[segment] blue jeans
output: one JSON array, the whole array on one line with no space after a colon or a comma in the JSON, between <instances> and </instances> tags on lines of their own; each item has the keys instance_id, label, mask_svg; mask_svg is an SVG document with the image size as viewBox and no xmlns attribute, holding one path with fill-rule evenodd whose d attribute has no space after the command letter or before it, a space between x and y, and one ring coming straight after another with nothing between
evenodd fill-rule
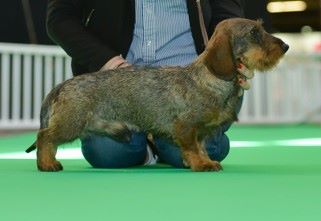
<instances>
[{"instance_id":1,"label":"blue jeans","mask_svg":"<svg viewBox=\"0 0 321 221\"><path fill-rule=\"evenodd\" d=\"M146 136L144 133L133 133L130 142L126 143L122 143L114 140L108 137L93 134L81 140L82 144L82 152L86 160L95 168L122 168L140 165L144 163L147 154L146 145L147 145ZM172 142L169 140L161 138L155 138L155 142L158 152L158 156L160 161L178 168L182 168L184 167L182 158L180 153L180 149ZM221 129L220 131L206 141L205 144L209 157L213 160L221 161L228 155L230 147L228 138Z\"/></svg>"}]
</instances>

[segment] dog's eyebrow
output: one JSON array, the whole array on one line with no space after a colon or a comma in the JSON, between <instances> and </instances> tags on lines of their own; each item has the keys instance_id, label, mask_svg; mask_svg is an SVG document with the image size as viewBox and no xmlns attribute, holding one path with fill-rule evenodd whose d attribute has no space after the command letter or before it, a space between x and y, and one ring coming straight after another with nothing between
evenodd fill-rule
<instances>
[{"instance_id":1,"label":"dog's eyebrow","mask_svg":"<svg viewBox=\"0 0 321 221\"><path fill-rule=\"evenodd\" d=\"M263 19L260 18L256 20L257 24L262 26L264 23Z\"/></svg>"},{"instance_id":2,"label":"dog's eyebrow","mask_svg":"<svg viewBox=\"0 0 321 221\"><path fill-rule=\"evenodd\" d=\"M252 29L258 27L255 25L244 24L240 26L240 27L241 34L242 32L244 36L245 35L251 31Z\"/></svg>"},{"instance_id":3,"label":"dog's eyebrow","mask_svg":"<svg viewBox=\"0 0 321 221\"><path fill-rule=\"evenodd\" d=\"M262 24L263 26L263 20L261 19L259 19L250 24L244 24L240 26L240 30L243 34L244 35L245 35L251 31L254 30L260 31L263 28Z\"/></svg>"}]
</instances>

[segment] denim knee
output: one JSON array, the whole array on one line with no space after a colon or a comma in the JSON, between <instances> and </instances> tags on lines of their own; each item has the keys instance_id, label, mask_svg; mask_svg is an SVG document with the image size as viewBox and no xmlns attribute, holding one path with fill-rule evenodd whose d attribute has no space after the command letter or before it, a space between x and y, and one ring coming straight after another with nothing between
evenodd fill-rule
<instances>
[{"instance_id":1,"label":"denim knee","mask_svg":"<svg viewBox=\"0 0 321 221\"><path fill-rule=\"evenodd\" d=\"M130 142L126 143L123 143L116 141L109 137L93 134L91 134L87 137L81 140L81 149L83 154L85 158L93 167L98 168L122 168L139 165L143 163L145 159L146 155L146 135L142 133L133 133Z\"/></svg>"},{"instance_id":2,"label":"denim knee","mask_svg":"<svg viewBox=\"0 0 321 221\"><path fill-rule=\"evenodd\" d=\"M155 142L158 152L160 161L173 166L177 168L184 168L183 160L181 156L181 152L178 146L171 141L167 139L159 138L155 138ZM209 138L205 142L205 147L210 159L218 161L222 161L226 158L228 154L230 149L230 145L228 137L223 133L221 129L215 135Z\"/></svg>"},{"instance_id":3,"label":"denim knee","mask_svg":"<svg viewBox=\"0 0 321 221\"><path fill-rule=\"evenodd\" d=\"M230 144L229 139L225 133L223 133L212 137L211 137L205 141L205 146L210 159L215 160L220 162L224 160L227 156L230 150Z\"/></svg>"},{"instance_id":4,"label":"denim knee","mask_svg":"<svg viewBox=\"0 0 321 221\"><path fill-rule=\"evenodd\" d=\"M161 163L165 163L177 168L181 168L185 167L181 156L181 152L178 146L171 141L171 140L163 138L155 138L155 140L154 140L157 150L159 159Z\"/></svg>"}]
</instances>

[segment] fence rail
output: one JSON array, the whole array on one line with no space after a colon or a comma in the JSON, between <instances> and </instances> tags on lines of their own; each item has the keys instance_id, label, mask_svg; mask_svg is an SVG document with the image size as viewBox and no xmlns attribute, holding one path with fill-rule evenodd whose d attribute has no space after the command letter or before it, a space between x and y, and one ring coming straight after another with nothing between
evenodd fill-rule
<instances>
[{"instance_id":1,"label":"fence rail","mask_svg":"<svg viewBox=\"0 0 321 221\"><path fill-rule=\"evenodd\" d=\"M0 46L0 129L12 129L37 128L39 124L39 114L42 100L47 93L56 85L66 79L71 78L70 59L63 50L55 46L24 45L18 44L2 44Z\"/></svg>"},{"instance_id":2,"label":"fence rail","mask_svg":"<svg viewBox=\"0 0 321 221\"><path fill-rule=\"evenodd\" d=\"M60 47L52 46L9 44L0 43L0 129L21 129L38 128L39 124L39 115L41 103L47 93L56 85L72 76L70 66L70 59ZM273 71L266 74L258 73L253 80L251 89L245 93L243 106L239 118L241 123L294 123L306 121L321 122L321 60L320 56L304 56L288 55Z\"/></svg>"},{"instance_id":3,"label":"fence rail","mask_svg":"<svg viewBox=\"0 0 321 221\"><path fill-rule=\"evenodd\" d=\"M298 55L292 54L285 57L275 69L267 73L257 73L252 82L252 88L245 94L243 106L239 117L241 123L295 123L312 122L321 123L321 57L318 55Z\"/></svg>"}]
</instances>

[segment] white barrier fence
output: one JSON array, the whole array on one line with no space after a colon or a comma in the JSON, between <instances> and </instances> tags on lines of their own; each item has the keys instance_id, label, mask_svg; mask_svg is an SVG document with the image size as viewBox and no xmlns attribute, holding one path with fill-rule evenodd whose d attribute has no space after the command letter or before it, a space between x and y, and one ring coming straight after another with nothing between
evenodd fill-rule
<instances>
[{"instance_id":1,"label":"white barrier fence","mask_svg":"<svg viewBox=\"0 0 321 221\"><path fill-rule=\"evenodd\" d=\"M64 51L55 46L40 46L16 44L2 44L0 46L0 99L0 129L14 129L37 128L39 124L39 116L41 103L45 95L56 85L66 79L71 77L70 60L66 55Z\"/></svg>"},{"instance_id":2,"label":"white barrier fence","mask_svg":"<svg viewBox=\"0 0 321 221\"><path fill-rule=\"evenodd\" d=\"M241 112L239 116L241 123L301 123L308 122L321 123L321 55L297 55L291 54L286 56L275 69L266 73L260 73L256 74L252 81L252 88L245 94L244 101Z\"/></svg>"},{"instance_id":3,"label":"white barrier fence","mask_svg":"<svg viewBox=\"0 0 321 221\"><path fill-rule=\"evenodd\" d=\"M44 97L50 90L53 87L64 80L71 77L70 58L59 48L55 46L40 46L13 44L0 44L0 129L15 129L38 128L39 124L39 115L41 103ZM288 55L272 72L265 74L258 73L253 80L251 90L245 93L244 101L240 115L240 123L294 123L306 121L321 122L321 57L313 56L303 56L301 57Z\"/></svg>"}]
</instances>

